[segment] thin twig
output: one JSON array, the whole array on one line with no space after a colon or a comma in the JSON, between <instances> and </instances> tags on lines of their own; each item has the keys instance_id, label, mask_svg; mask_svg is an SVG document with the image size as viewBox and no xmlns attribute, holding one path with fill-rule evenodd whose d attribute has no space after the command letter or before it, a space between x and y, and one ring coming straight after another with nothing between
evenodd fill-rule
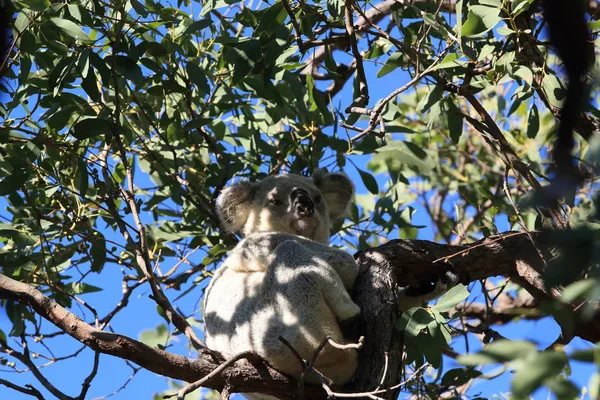
<instances>
[{"instance_id":1,"label":"thin twig","mask_svg":"<svg viewBox=\"0 0 600 400\"><path fill-rule=\"evenodd\" d=\"M305 53L306 49L302 41L300 31L301 33L300 27L294 13L289 4L287 0L282 0L282 3L291 20L295 33L295 39L299 49L301 53Z\"/></svg>"},{"instance_id":2,"label":"thin twig","mask_svg":"<svg viewBox=\"0 0 600 400\"><path fill-rule=\"evenodd\" d=\"M27 395L35 397L40 400L44 400L43 395L34 387L30 384L26 384L25 387L22 387L3 379L0 379L0 385L3 385L11 389Z\"/></svg>"},{"instance_id":3,"label":"thin twig","mask_svg":"<svg viewBox=\"0 0 600 400\"><path fill-rule=\"evenodd\" d=\"M98 371L99 363L100 352L95 351L94 355L93 368L89 375L85 378L82 384L82 388L80 394L77 398L79 400L84 400L86 395L91 385L91 383L95 377Z\"/></svg>"},{"instance_id":4,"label":"thin twig","mask_svg":"<svg viewBox=\"0 0 600 400\"><path fill-rule=\"evenodd\" d=\"M409 378L402 382L388 388L384 389L376 390L369 392L348 393L332 392L331 394L335 397L344 398L348 398L369 397L373 395L385 393L399 388L405 385L411 381L424 369L430 365L429 363L425 363L414 372Z\"/></svg>"},{"instance_id":5,"label":"thin twig","mask_svg":"<svg viewBox=\"0 0 600 400\"><path fill-rule=\"evenodd\" d=\"M355 34L354 28L352 0L346 0L345 15L345 25L349 40L352 53L356 61L357 73L359 84L359 96L353 100L352 106L363 106L369 104L369 92L363 64L363 59L358 47L357 40Z\"/></svg>"},{"instance_id":6,"label":"thin twig","mask_svg":"<svg viewBox=\"0 0 600 400\"><path fill-rule=\"evenodd\" d=\"M498 146L498 154L507 167L515 169L529 184L535 192L541 193L543 189L541 184L535 177L529 167L519 158L514 150L504 136L502 132L491 116L475 96L470 91L468 87L463 85L459 86L449 83L445 85L445 89L450 92L456 93L464 97L473 107L485 123L488 132ZM569 222L564 216L564 211L558 201L555 201L548 210L559 228L566 229L569 227Z\"/></svg>"},{"instance_id":7,"label":"thin twig","mask_svg":"<svg viewBox=\"0 0 600 400\"><path fill-rule=\"evenodd\" d=\"M450 49L451 45L448 45L430 66L423 71L419 73L403 86L395 90L378 103L371 113L369 124L369 126L360 133L351 139L352 144L364 137L374 130L375 126L379 123L380 116L385 106L398 95L408 89L426 75L430 73L440 60L445 56L446 52Z\"/></svg>"}]
</instances>

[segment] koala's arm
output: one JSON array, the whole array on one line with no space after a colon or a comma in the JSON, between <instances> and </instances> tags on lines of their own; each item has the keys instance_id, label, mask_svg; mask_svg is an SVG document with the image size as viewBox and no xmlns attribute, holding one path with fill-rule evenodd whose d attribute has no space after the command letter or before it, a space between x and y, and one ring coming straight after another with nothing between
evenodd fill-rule
<instances>
[{"instance_id":1,"label":"koala's arm","mask_svg":"<svg viewBox=\"0 0 600 400\"><path fill-rule=\"evenodd\" d=\"M398 303L399 307L403 312L413 307L421 307L423 304L439 297L447 291L459 283L459 276L455 272L448 270L445 275L439 278L435 283L427 284L418 287L410 286L404 287L398 290Z\"/></svg>"},{"instance_id":2,"label":"koala's arm","mask_svg":"<svg viewBox=\"0 0 600 400\"><path fill-rule=\"evenodd\" d=\"M339 276L345 288L348 290L352 289L358 273L358 266L352 256L338 249L330 248L329 257L325 259L337 273Z\"/></svg>"},{"instance_id":3,"label":"koala's arm","mask_svg":"<svg viewBox=\"0 0 600 400\"><path fill-rule=\"evenodd\" d=\"M353 302L338 273L331 266L328 262L321 257L315 257L315 252L301 243L292 235L292 240L285 240L276 248L274 258L276 260L280 260L282 271L292 270L294 274L299 274L308 277L320 291L325 301L330 309L339 321L345 321L356 317L360 312L359 307ZM274 268L278 268L277 261Z\"/></svg>"},{"instance_id":4,"label":"koala's arm","mask_svg":"<svg viewBox=\"0 0 600 400\"><path fill-rule=\"evenodd\" d=\"M339 249L325 245L321 243L306 239L301 237L297 237L298 242L321 258L335 270L341 279L346 289L348 290L352 289L358 273L358 266L351 255Z\"/></svg>"},{"instance_id":5,"label":"koala's arm","mask_svg":"<svg viewBox=\"0 0 600 400\"><path fill-rule=\"evenodd\" d=\"M292 234L282 233L256 233L250 235L236 247L237 251L242 252L248 256L261 257L268 257L272 256L275 249L285 241L293 241L301 245L324 261L337 272L343 283L344 287L348 290L352 288L358 272L358 267L353 257L347 253L338 249Z\"/></svg>"}]
</instances>

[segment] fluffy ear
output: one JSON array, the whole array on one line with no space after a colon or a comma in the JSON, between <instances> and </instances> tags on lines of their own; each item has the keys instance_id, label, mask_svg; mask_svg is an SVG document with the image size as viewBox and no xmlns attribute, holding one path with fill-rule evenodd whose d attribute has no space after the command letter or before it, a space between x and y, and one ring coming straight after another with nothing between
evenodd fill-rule
<instances>
[{"instance_id":1,"label":"fluffy ear","mask_svg":"<svg viewBox=\"0 0 600 400\"><path fill-rule=\"evenodd\" d=\"M241 181L225 188L218 197L216 203L216 209L220 219L224 227L227 231L235 233L241 230L246 222L251 208L251 201L254 195L255 189L255 185L247 181Z\"/></svg>"},{"instance_id":2,"label":"fluffy ear","mask_svg":"<svg viewBox=\"0 0 600 400\"><path fill-rule=\"evenodd\" d=\"M328 173L326 169L318 169L313 176L314 183L321 191L327 204L330 218L338 218L344 216L354 196L354 186L350 179L343 174L335 173Z\"/></svg>"}]
</instances>

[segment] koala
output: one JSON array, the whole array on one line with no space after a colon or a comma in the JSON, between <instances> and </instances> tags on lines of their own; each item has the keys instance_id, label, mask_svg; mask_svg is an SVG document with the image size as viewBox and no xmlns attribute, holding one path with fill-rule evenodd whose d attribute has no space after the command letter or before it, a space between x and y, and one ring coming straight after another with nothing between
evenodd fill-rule
<instances>
[{"instance_id":1,"label":"koala","mask_svg":"<svg viewBox=\"0 0 600 400\"><path fill-rule=\"evenodd\" d=\"M314 351L327 336L339 343L349 343L360 311L349 295L357 275L357 265L351 255L329 246L330 220L343 217L353 197L355 187L345 175L320 170L311 178L291 174L268 177L256 183L244 181L228 186L217 199L217 210L223 224L228 231L241 234L244 238L235 247L214 276L206 291L204 307L205 337L207 346L229 357L244 351L255 351L282 373L297 377L302 374L302 366L292 352L278 337L284 337L305 360L312 359ZM340 349L326 345L317 358L314 367L337 385L342 385L352 378L357 367L357 354L355 349ZM305 379L318 384L318 377L309 375Z\"/></svg>"}]
</instances>

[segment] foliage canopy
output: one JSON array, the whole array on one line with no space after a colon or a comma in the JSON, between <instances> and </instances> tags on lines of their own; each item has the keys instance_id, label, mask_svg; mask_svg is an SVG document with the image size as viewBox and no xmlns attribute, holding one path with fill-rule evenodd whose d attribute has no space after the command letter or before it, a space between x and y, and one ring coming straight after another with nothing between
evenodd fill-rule
<instances>
[{"instance_id":1,"label":"foliage canopy","mask_svg":"<svg viewBox=\"0 0 600 400\"><path fill-rule=\"evenodd\" d=\"M510 389L522 398L545 384L560 398L572 398L579 390L570 379L570 360L598 361L595 350L572 352L556 346L545 351L527 340L502 341L492 326L520 317L535 319L553 315L565 330L571 315L561 304L583 299L596 301L599 289L594 266L599 262L596 172L599 147L596 97L580 117L575 155L589 178L576 194L554 208L554 219L538 209L536 194L554 172L549 155L566 90L560 61L549 49L537 0L383 1L379 3L352 0L243 2L224 0L190 1L16 0L10 51L1 61L3 103L0 107L1 274L29 285L97 327L119 331L129 299L133 292L151 291L164 322L139 336L144 343L170 348L182 332L193 342L190 324L202 335L200 299L209 277L237 238L220 233L213 200L231 179L259 179L269 174L287 172L310 174L319 167L344 171L356 180L359 195L348 219L334 228L333 243L354 252L396 239L431 238L454 246L509 230L529 231L569 223L572 229L550 235L557 257L549 265L548 282L572 282L561 301L522 303L527 294L514 283L498 278L458 287L429 309L413 309L397 321L406 334L408 370L424 374L403 387L405 391L435 397L479 393L469 386L490 368L479 366L501 363L515 370ZM43 363L61 363L51 350L65 333L42 323L39 313L0 287L0 298L8 318L0 324L1 371L32 371L44 396L67 396L39 376ZM102 390L93 386L95 367L87 382L72 384L66 392L84 399L91 383L93 396L108 395L121 384ZM461 357L463 336L481 348L477 335L490 346ZM116 288L124 291L110 304L98 294ZM597 397L600 375L594 373L588 390ZM456 357L464 366L442 368L443 364ZM488 312L468 314L473 301ZM588 319L594 316L592 305L581 303ZM194 357L194 351L178 346L175 351ZM588 26L594 32L600 24L591 17ZM150 327L128 325L134 333ZM433 368L418 369L427 361Z\"/></svg>"}]
</instances>

